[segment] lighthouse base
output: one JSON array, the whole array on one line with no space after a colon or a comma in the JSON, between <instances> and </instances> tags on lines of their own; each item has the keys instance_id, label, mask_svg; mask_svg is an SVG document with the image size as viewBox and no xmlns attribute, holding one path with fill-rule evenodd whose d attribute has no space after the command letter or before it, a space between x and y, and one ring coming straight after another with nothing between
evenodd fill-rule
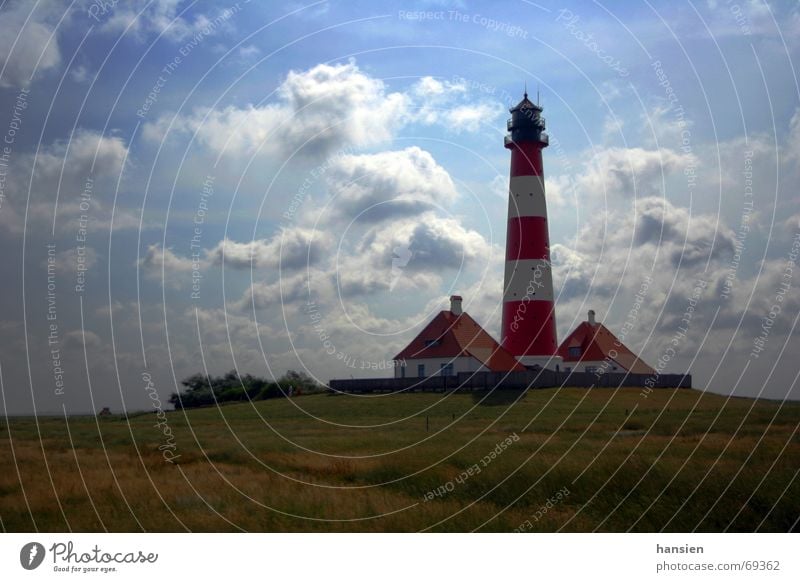
<instances>
[{"instance_id":1,"label":"lighthouse base","mask_svg":"<svg viewBox=\"0 0 800 582\"><path fill-rule=\"evenodd\" d=\"M520 363L528 368L532 368L537 367L554 371L558 370L563 371L564 367L563 364L563 360L560 356L555 355L551 356L518 356L517 359Z\"/></svg>"}]
</instances>

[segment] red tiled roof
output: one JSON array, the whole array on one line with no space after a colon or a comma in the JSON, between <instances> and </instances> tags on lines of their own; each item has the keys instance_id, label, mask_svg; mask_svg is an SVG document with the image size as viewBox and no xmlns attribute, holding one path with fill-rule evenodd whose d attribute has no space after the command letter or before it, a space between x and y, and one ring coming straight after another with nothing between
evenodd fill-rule
<instances>
[{"instance_id":1,"label":"red tiled roof","mask_svg":"<svg viewBox=\"0 0 800 582\"><path fill-rule=\"evenodd\" d=\"M601 323L592 324L584 320L561 344L557 353L566 362L591 361L602 361L607 358L615 362L625 369L633 373L648 374L654 374L655 370L638 357ZM581 347L581 355L576 357L569 357L569 347ZM614 354L613 359L609 354Z\"/></svg>"},{"instance_id":2,"label":"red tiled roof","mask_svg":"<svg viewBox=\"0 0 800 582\"><path fill-rule=\"evenodd\" d=\"M492 371L524 371L525 367L520 364L513 355L503 348L473 319L466 313L456 315L450 311L441 311L405 349L395 356L395 360L426 358L455 358L461 356L472 356L481 362ZM438 340L436 344L426 346L426 341Z\"/></svg>"}]
</instances>

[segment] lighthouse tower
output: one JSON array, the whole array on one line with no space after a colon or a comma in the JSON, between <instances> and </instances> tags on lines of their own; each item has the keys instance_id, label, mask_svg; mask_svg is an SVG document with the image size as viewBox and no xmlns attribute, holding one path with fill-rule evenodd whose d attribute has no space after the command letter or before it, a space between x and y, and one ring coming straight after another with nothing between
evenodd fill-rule
<instances>
[{"instance_id":1,"label":"lighthouse tower","mask_svg":"<svg viewBox=\"0 0 800 582\"><path fill-rule=\"evenodd\" d=\"M541 116L542 108L529 100L526 92L522 101L510 110L511 118L507 124L509 133L505 138L505 147L511 151L511 159L501 345L525 365L553 369L562 361L557 355L556 327L542 156L542 151L548 144L548 136L545 132L545 121Z\"/></svg>"}]
</instances>

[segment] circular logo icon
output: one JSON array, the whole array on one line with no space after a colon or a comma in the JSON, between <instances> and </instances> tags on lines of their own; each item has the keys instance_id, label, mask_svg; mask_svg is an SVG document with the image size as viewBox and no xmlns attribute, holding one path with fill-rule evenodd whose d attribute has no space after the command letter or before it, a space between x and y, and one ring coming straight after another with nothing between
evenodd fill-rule
<instances>
[{"instance_id":1,"label":"circular logo icon","mask_svg":"<svg viewBox=\"0 0 800 582\"><path fill-rule=\"evenodd\" d=\"M30 542L23 546L20 552L20 562L23 568L27 570L33 570L40 566L45 557L45 549L43 545L37 542Z\"/></svg>"}]
</instances>

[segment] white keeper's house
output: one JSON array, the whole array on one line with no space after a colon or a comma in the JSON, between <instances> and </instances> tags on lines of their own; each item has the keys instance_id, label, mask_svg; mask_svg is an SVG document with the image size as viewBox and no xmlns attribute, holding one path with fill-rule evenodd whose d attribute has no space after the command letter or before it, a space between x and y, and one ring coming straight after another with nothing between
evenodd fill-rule
<instances>
[{"instance_id":1,"label":"white keeper's house","mask_svg":"<svg viewBox=\"0 0 800 582\"><path fill-rule=\"evenodd\" d=\"M581 322L569 336L561 343L558 353L563 361L563 371L598 373L620 373L628 372L636 374L654 374L655 370L635 354L601 323L597 322L594 310L589 310L587 321Z\"/></svg>"},{"instance_id":2,"label":"white keeper's house","mask_svg":"<svg viewBox=\"0 0 800 582\"><path fill-rule=\"evenodd\" d=\"M395 377L425 377L437 375L453 376L461 372L493 371L497 372L524 371L525 367L495 340L468 314L462 311L462 297L454 294L451 298L450 311L440 311L427 326L396 356Z\"/></svg>"}]
</instances>

